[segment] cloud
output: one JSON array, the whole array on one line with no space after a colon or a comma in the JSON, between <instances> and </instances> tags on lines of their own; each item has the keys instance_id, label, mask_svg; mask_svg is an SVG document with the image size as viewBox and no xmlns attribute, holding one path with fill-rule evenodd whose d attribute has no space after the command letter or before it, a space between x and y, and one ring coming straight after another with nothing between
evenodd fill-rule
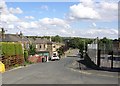
<instances>
[{"instance_id":1,"label":"cloud","mask_svg":"<svg viewBox=\"0 0 120 86\"><path fill-rule=\"evenodd\" d=\"M11 14L6 14L8 15L5 14L1 14L1 22L19 22L20 21L19 18Z\"/></svg>"},{"instance_id":2,"label":"cloud","mask_svg":"<svg viewBox=\"0 0 120 86\"><path fill-rule=\"evenodd\" d=\"M7 5L6 5L4 0L1 0L0 5L1 10L0 8L1 15L0 16L0 21L5 23L6 22L15 22L20 21L18 17L10 13L7 7Z\"/></svg>"},{"instance_id":3,"label":"cloud","mask_svg":"<svg viewBox=\"0 0 120 86\"><path fill-rule=\"evenodd\" d=\"M70 8L69 17L69 18L73 20L93 20L100 19L101 18L99 14L96 10L94 6L94 2L91 0L81 0L79 4L77 4L70 6L69 10Z\"/></svg>"},{"instance_id":4,"label":"cloud","mask_svg":"<svg viewBox=\"0 0 120 86\"><path fill-rule=\"evenodd\" d=\"M104 2L106 1L102 2L101 1L100 5L102 9L107 10L114 11L118 10L118 4L117 3L109 2Z\"/></svg>"},{"instance_id":5,"label":"cloud","mask_svg":"<svg viewBox=\"0 0 120 86\"><path fill-rule=\"evenodd\" d=\"M3 14L8 14L9 12L6 5L4 0L0 0L0 12Z\"/></svg>"},{"instance_id":6,"label":"cloud","mask_svg":"<svg viewBox=\"0 0 120 86\"><path fill-rule=\"evenodd\" d=\"M89 7L93 7L94 5L93 6L94 2L91 0L80 0L81 3L86 7L86 6Z\"/></svg>"},{"instance_id":7,"label":"cloud","mask_svg":"<svg viewBox=\"0 0 120 86\"><path fill-rule=\"evenodd\" d=\"M26 19L36 19L32 16L25 16Z\"/></svg>"},{"instance_id":8,"label":"cloud","mask_svg":"<svg viewBox=\"0 0 120 86\"><path fill-rule=\"evenodd\" d=\"M85 6L80 3L81 4L71 6L70 9L70 17L77 19L75 18L80 19L100 19L100 17L99 13L92 8L90 7Z\"/></svg>"},{"instance_id":9,"label":"cloud","mask_svg":"<svg viewBox=\"0 0 120 86\"><path fill-rule=\"evenodd\" d=\"M70 32L65 29L70 27L70 26L65 20L57 18L45 18L41 19L38 21L26 21L22 20L13 14L9 12L9 11L5 3L3 3L5 4L0 7L2 7L1 18L2 22L5 22L5 26L4 24L5 29L9 30L8 31L7 33L15 33L21 31L25 34L23 35L44 35L42 36L47 35L56 35L58 34L62 36L68 36L64 34L68 34L68 32ZM32 16L25 16L25 18L30 19L34 19L34 17ZM65 30L61 30L62 27ZM4 23L0 24L3 25L3 24ZM13 29L10 29L11 28Z\"/></svg>"},{"instance_id":10,"label":"cloud","mask_svg":"<svg viewBox=\"0 0 120 86\"><path fill-rule=\"evenodd\" d=\"M22 28L27 29L35 29L40 27L41 26L37 23L39 22L34 21L28 22L22 21L24 22L19 22L18 25L19 26Z\"/></svg>"},{"instance_id":11,"label":"cloud","mask_svg":"<svg viewBox=\"0 0 120 86\"><path fill-rule=\"evenodd\" d=\"M24 12L18 7L16 8L9 8L9 12L13 14L20 14Z\"/></svg>"},{"instance_id":12,"label":"cloud","mask_svg":"<svg viewBox=\"0 0 120 86\"><path fill-rule=\"evenodd\" d=\"M75 30L75 36L85 37L83 38L87 37L88 38L94 38L98 37L101 38L105 37L114 39L118 37L117 33L118 35L118 30L116 29L112 29L108 28L110 29L103 28L105 29L101 29L97 28L99 29L83 29Z\"/></svg>"},{"instance_id":13,"label":"cloud","mask_svg":"<svg viewBox=\"0 0 120 86\"><path fill-rule=\"evenodd\" d=\"M42 5L40 8L44 10L48 10L48 6L46 5Z\"/></svg>"},{"instance_id":14,"label":"cloud","mask_svg":"<svg viewBox=\"0 0 120 86\"><path fill-rule=\"evenodd\" d=\"M95 27L97 26L96 23L92 23L92 26Z\"/></svg>"},{"instance_id":15,"label":"cloud","mask_svg":"<svg viewBox=\"0 0 120 86\"><path fill-rule=\"evenodd\" d=\"M118 7L117 3L113 2L102 1L98 3L97 3L93 0L80 0L82 1L78 4L75 4L69 7L69 14L68 12L69 16L68 19L73 20L78 20L76 21L81 20L94 20L103 21L107 21L116 20L117 19L117 15Z\"/></svg>"},{"instance_id":16,"label":"cloud","mask_svg":"<svg viewBox=\"0 0 120 86\"><path fill-rule=\"evenodd\" d=\"M99 9L97 9L102 18L103 21L106 21L104 20L108 21L112 21L117 19L118 17L118 3L113 2L115 3L111 2L104 2L106 1L102 2L99 4Z\"/></svg>"},{"instance_id":17,"label":"cloud","mask_svg":"<svg viewBox=\"0 0 120 86\"><path fill-rule=\"evenodd\" d=\"M42 18L44 19L40 19L39 22L45 25L57 26L66 28L70 28L70 25L64 20L57 18Z\"/></svg>"},{"instance_id":18,"label":"cloud","mask_svg":"<svg viewBox=\"0 0 120 86\"><path fill-rule=\"evenodd\" d=\"M105 29L107 28L99 29L101 28L95 29L98 27L97 26L95 22L97 21L92 21L92 26L96 27L96 28L92 29L91 28L87 29L77 29L73 27L72 28L72 23L64 19L56 18L43 18L36 21L35 20L29 21L22 20L12 13L11 14L10 9L8 9L5 3L6 2L0 2L1 14L1 19L2 21L0 23L2 26L5 21L6 25L6 28L4 29L8 29L8 32L11 33L15 33L21 31L25 34L23 35L38 35L42 36L46 35L51 36L55 35L66 36L72 36L83 37L92 38L99 37L101 38L107 36L105 37L113 38L117 38L118 31L116 30L118 29ZM109 3L108 8L106 7L101 3L100 3L97 5L92 5L95 3L91 0L88 0L89 3L85 2L87 1L81 0L83 2L81 3L70 6L69 18L71 18L73 20L82 20L80 19L88 20L101 19L105 20L106 18L111 19L109 18L114 19L113 16L113 14L115 18L116 17L115 14L116 16L115 10L118 8L114 7L117 5L113 3ZM25 16L26 19L34 19L34 17L32 16ZM48 9L48 7L42 7L42 9ZM108 10L109 8L109 12ZM11 28L13 29L10 29Z\"/></svg>"}]
</instances>

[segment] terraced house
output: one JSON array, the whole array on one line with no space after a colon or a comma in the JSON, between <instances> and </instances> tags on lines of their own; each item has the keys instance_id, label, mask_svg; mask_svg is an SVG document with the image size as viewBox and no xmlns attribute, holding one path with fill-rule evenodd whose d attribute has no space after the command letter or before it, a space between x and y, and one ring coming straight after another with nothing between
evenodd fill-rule
<instances>
[{"instance_id":1,"label":"terraced house","mask_svg":"<svg viewBox=\"0 0 120 86\"><path fill-rule=\"evenodd\" d=\"M15 33L17 34L4 34L2 38L2 40L0 40L0 42L18 42L22 44L23 48L23 49L27 49L28 51L30 42L27 38L28 37L23 36L21 32L19 33L21 34Z\"/></svg>"},{"instance_id":2,"label":"terraced house","mask_svg":"<svg viewBox=\"0 0 120 86\"><path fill-rule=\"evenodd\" d=\"M64 45L65 44L53 42L45 38L44 39L38 38L36 38L35 42L36 50L37 54L44 56L50 57L48 58L50 59L53 54L59 55L58 54L57 49Z\"/></svg>"},{"instance_id":3,"label":"terraced house","mask_svg":"<svg viewBox=\"0 0 120 86\"><path fill-rule=\"evenodd\" d=\"M51 39L41 38L37 38L33 39L35 38L31 38L24 36L23 35L21 31L18 35L18 33L14 34L5 34L4 32L4 34L0 36L0 42L17 42L21 43L24 50L29 50L29 46L30 44L34 44L36 49L36 53L41 56L45 56L49 57L49 60L53 54L59 55L58 54L57 49L64 45L65 44L53 42L52 43Z\"/></svg>"}]
</instances>

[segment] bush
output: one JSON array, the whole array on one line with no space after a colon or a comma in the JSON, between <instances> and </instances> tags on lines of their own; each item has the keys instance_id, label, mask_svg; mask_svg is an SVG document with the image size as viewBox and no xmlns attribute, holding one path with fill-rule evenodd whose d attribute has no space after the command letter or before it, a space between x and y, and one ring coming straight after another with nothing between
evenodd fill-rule
<instances>
[{"instance_id":1,"label":"bush","mask_svg":"<svg viewBox=\"0 0 120 86\"><path fill-rule=\"evenodd\" d=\"M29 55L35 55L36 52L35 45L32 44L28 47L30 47L29 51Z\"/></svg>"}]
</instances>

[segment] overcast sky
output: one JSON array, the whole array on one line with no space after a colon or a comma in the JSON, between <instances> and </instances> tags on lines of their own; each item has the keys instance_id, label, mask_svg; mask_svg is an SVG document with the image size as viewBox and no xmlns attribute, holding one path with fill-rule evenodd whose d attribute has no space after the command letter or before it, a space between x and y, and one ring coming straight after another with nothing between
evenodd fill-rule
<instances>
[{"instance_id":1,"label":"overcast sky","mask_svg":"<svg viewBox=\"0 0 120 86\"><path fill-rule=\"evenodd\" d=\"M10 33L14 34L18 32L22 31L24 35L32 35L45 36L43 35L52 36L56 35L65 36L71 36L93 38L100 37L100 38L104 37L111 38L113 39L118 37L118 0L100 0L98 3L98 0L80 0L80 2L5 2L4 0L0 0L0 16L1 14L0 21L0 27L4 27L7 31L6 33Z\"/></svg>"}]
</instances>

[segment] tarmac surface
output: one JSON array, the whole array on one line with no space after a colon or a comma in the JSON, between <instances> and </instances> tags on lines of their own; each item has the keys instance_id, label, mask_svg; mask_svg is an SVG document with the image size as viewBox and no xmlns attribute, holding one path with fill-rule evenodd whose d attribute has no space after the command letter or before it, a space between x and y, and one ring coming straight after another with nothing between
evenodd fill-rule
<instances>
[{"instance_id":1,"label":"tarmac surface","mask_svg":"<svg viewBox=\"0 0 120 86\"><path fill-rule=\"evenodd\" d=\"M5 84L118 84L118 73L116 72L102 71L87 69L83 70L79 70L77 67L77 63L75 62L77 58L78 57L66 57L68 58L63 58L59 61L53 61L45 63L40 63L34 64L24 67L8 71L4 73L3 72L2 79L2 83Z\"/></svg>"}]
</instances>

